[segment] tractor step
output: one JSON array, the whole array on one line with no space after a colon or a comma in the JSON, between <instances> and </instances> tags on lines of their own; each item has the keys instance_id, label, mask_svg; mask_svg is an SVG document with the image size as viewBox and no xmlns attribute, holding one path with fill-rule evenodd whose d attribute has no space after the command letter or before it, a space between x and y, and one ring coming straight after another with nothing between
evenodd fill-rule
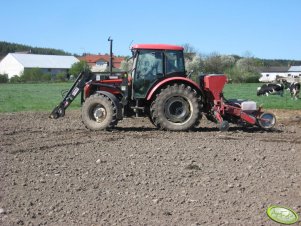
<instances>
[{"instance_id":1,"label":"tractor step","mask_svg":"<svg viewBox=\"0 0 301 226\"><path fill-rule=\"evenodd\" d=\"M144 107L132 106L131 109L136 110L144 110L146 108Z\"/></svg>"},{"instance_id":2,"label":"tractor step","mask_svg":"<svg viewBox=\"0 0 301 226\"><path fill-rule=\"evenodd\" d=\"M140 111L144 112L145 108L146 107L133 106L130 108L134 110L133 111L136 113L135 116L136 118L139 117L139 112L142 112Z\"/></svg>"}]
</instances>

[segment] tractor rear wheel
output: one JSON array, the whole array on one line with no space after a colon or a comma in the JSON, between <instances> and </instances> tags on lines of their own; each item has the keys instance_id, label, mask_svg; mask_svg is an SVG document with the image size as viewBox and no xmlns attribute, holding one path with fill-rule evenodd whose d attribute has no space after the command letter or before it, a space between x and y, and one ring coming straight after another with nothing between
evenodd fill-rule
<instances>
[{"instance_id":1,"label":"tractor rear wheel","mask_svg":"<svg viewBox=\"0 0 301 226\"><path fill-rule=\"evenodd\" d=\"M158 128L163 129L175 131L183 131L188 130L198 124L201 117L199 98L195 90L193 90L190 86L174 84L163 89L161 91L151 105L151 113L152 121Z\"/></svg>"},{"instance_id":2,"label":"tractor rear wheel","mask_svg":"<svg viewBox=\"0 0 301 226\"><path fill-rule=\"evenodd\" d=\"M87 98L83 104L82 109L82 120L85 125L88 129L95 130L104 130L113 126L117 125L116 112L116 107L115 107L113 102L107 97L103 95L98 94L94 94Z\"/></svg>"}]
</instances>

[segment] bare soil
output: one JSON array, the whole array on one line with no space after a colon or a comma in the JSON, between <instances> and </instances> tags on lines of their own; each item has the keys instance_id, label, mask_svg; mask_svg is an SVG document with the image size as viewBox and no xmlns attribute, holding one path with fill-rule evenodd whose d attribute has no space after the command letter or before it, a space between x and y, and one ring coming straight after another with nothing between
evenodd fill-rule
<instances>
[{"instance_id":1,"label":"bare soil","mask_svg":"<svg viewBox=\"0 0 301 226\"><path fill-rule=\"evenodd\" d=\"M215 124L207 122L203 117L201 127L189 132L172 132L156 130L146 118L126 119L119 123L117 128L111 131L92 132L86 129L80 121L80 111L68 111L65 117L57 120L49 119L48 113L18 113L0 114L0 225L276 225L266 216L266 209L273 204L286 206L292 208L301 216L301 112L273 110L279 122L272 131L262 131L257 128L244 129L232 124L229 131L224 133L219 132Z\"/></svg>"}]
</instances>

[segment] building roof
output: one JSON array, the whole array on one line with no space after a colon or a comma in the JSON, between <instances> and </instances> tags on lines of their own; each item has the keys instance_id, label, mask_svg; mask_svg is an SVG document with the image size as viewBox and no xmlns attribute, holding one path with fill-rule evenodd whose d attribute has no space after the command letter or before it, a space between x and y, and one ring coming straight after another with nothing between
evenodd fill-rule
<instances>
[{"instance_id":1,"label":"building roof","mask_svg":"<svg viewBox=\"0 0 301 226\"><path fill-rule=\"evenodd\" d=\"M88 63L95 63L101 59L102 55L84 55L86 56L78 57L79 60L86 61Z\"/></svg>"},{"instance_id":2,"label":"building roof","mask_svg":"<svg viewBox=\"0 0 301 226\"><path fill-rule=\"evenodd\" d=\"M73 64L79 61L78 59L73 56L52 55L45 55L33 54L13 53L8 53L10 54L20 63L25 67L23 68L51 68L66 69L71 68L72 64Z\"/></svg>"},{"instance_id":3,"label":"building roof","mask_svg":"<svg viewBox=\"0 0 301 226\"><path fill-rule=\"evenodd\" d=\"M104 55L88 55L81 57L77 58L80 60L85 61L89 64L94 64L99 61L109 62L110 60L110 55L106 54ZM117 57L113 56L113 67L118 68L120 67L121 63L125 58L123 57Z\"/></svg>"},{"instance_id":4,"label":"building roof","mask_svg":"<svg viewBox=\"0 0 301 226\"><path fill-rule=\"evenodd\" d=\"M263 73L270 72L268 73L276 72L274 73L287 72L289 68L290 67L284 66L272 66L270 67L260 67L258 68L259 72Z\"/></svg>"},{"instance_id":5,"label":"building roof","mask_svg":"<svg viewBox=\"0 0 301 226\"><path fill-rule=\"evenodd\" d=\"M291 72L301 72L301 66L291 66L288 71Z\"/></svg>"}]
</instances>

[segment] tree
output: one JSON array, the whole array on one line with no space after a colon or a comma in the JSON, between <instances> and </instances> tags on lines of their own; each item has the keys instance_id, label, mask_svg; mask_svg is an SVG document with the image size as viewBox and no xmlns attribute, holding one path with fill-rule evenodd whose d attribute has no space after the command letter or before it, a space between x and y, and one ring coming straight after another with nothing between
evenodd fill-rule
<instances>
[{"instance_id":1,"label":"tree","mask_svg":"<svg viewBox=\"0 0 301 226\"><path fill-rule=\"evenodd\" d=\"M8 76L7 74L0 74L0 83L7 83L9 81Z\"/></svg>"},{"instance_id":2,"label":"tree","mask_svg":"<svg viewBox=\"0 0 301 226\"><path fill-rule=\"evenodd\" d=\"M19 52L29 52L35 54L58 55L71 55L71 54L62 50L50 48L42 48L34 47L26 45L19 44L0 41L0 56L4 56L8 54L8 53Z\"/></svg>"},{"instance_id":3,"label":"tree","mask_svg":"<svg viewBox=\"0 0 301 226\"><path fill-rule=\"evenodd\" d=\"M253 83L258 82L259 76L260 78L260 73L258 73L257 68L258 64L260 64L260 62L254 58L249 55L245 58L241 58L236 61L235 65L231 67L226 70L226 73L231 81L233 82L244 83Z\"/></svg>"},{"instance_id":4,"label":"tree","mask_svg":"<svg viewBox=\"0 0 301 226\"><path fill-rule=\"evenodd\" d=\"M187 43L182 45L182 46L184 49L185 66L187 73L193 72L192 73L192 79L196 81L196 77L203 72L204 67L204 63L201 55L193 46Z\"/></svg>"},{"instance_id":5,"label":"tree","mask_svg":"<svg viewBox=\"0 0 301 226\"><path fill-rule=\"evenodd\" d=\"M129 72L132 68L133 64L133 60L131 59L126 59L122 61L120 67L121 70L124 71Z\"/></svg>"},{"instance_id":6,"label":"tree","mask_svg":"<svg viewBox=\"0 0 301 226\"><path fill-rule=\"evenodd\" d=\"M223 69L224 72L226 70L224 69L230 68L234 66L236 61L234 57L235 56L227 55L222 55L221 58L221 62Z\"/></svg>"},{"instance_id":7,"label":"tree","mask_svg":"<svg viewBox=\"0 0 301 226\"><path fill-rule=\"evenodd\" d=\"M90 68L86 61L80 61L78 62L73 64L71 68L69 70L69 74L74 76L77 77L79 73L80 74L83 71L88 71L86 70L90 71Z\"/></svg>"},{"instance_id":8,"label":"tree","mask_svg":"<svg viewBox=\"0 0 301 226\"><path fill-rule=\"evenodd\" d=\"M10 78L10 83L21 83L22 81L22 80L18 75L14 75L14 76Z\"/></svg>"},{"instance_id":9,"label":"tree","mask_svg":"<svg viewBox=\"0 0 301 226\"><path fill-rule=\"evenodd\" d=\"M193 71L192 75L193 75L192 79L196 80L196 76L197 76L203 72L203 66L204 64L200 55L194 55L192 59L191 60L186 58L185 61L185 67L187 72L190 73L192 71Z\"/></svg>"},{"instance_id":10,"label":"tree","mask_svg":"<svg viewBox=\"0 0 301 226\"><path fill-rule=\"evenodd\" d=\"M182 45L182 46L184 49L184 55L185 59L192 61L194 56L198 54L197 52L198 52L193 46L187 43L185 44Z\"/></svg>"},{"instance_id":11,"label":"tree","mask_svg":"<svg viewBox=\"0 0 301 226\"><path fill-rule=\"evenodd\" d=\"M214 52L207 56L204 62L204 68L206 73L217 73L215 74L223 73L223 69L221 57L218 53Z\"/></svg>"},{"instance_id":12,"label":"tree","mask_svg":"<svg viewBox=\"0 0 301 226\"><path fill-rule=\"evenodd\" d=\"M236 63L237 68L241 70L241 71L245 71L250 72L256 71L256 60L255 62L254 58L243 58L239 59Z\"/></svg>"}]
</instances>

